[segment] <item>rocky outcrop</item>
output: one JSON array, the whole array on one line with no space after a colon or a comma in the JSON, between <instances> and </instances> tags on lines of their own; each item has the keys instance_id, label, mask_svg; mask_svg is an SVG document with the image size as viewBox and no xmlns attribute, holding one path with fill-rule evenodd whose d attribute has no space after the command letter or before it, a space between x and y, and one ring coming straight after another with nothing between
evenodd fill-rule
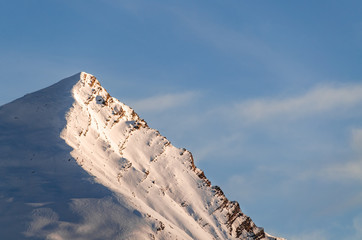
<instances>
[{"instance_id":1,"label":"rocky outcrop","mask_svg":"<svg viewBox=\"0 0 362 240\"><path fill-rule=\"evenodd\" d=\"M264 239L273 240L279 239L270 236L266 236L263 228L257 227L249 216L247 216L241 211L239 203L235 201L229 201L219 186L212 186L210 181L207 178L202 170L196 167L192 154L185 149L182 150L187 151L190 156L190 169L194 171L196 174L205 184L208 187L213 191L214 195L219 201L219 205L213 213L218 212L222 214L226 220L225 223L229 231L230 235L238 239L251 239L260 240Z\"/></svg>"}]
</instances>

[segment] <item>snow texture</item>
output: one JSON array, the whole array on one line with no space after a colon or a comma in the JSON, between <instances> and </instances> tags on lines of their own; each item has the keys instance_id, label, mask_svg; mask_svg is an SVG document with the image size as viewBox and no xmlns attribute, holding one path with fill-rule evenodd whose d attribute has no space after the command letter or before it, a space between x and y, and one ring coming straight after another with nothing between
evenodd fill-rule
<instances>
[{"instance_id":1,"label":"snow texture","mask_svg":"<svg viewBox=\"0 0 362 240\"><path fill-rule=\"evenodd\" d=\"M279 239L264 233L263 229L256 226L249 217L241 212L238 203L229 201L218 186L212 186L202 171L195 166L191 153L185 149L176 148L156 130L148 127L146 122L142 119L129 107L110 96L94 76L83 72L58 82L54 85L16 100L0 107L0 233L1 239L177 239Z\"/></svg>"}]
</instances>

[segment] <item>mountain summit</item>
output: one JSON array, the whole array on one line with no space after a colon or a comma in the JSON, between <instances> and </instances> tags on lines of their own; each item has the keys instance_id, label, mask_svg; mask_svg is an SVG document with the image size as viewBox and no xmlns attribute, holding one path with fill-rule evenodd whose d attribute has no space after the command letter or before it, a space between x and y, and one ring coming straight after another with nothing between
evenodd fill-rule
<instances>
[{"instance_id":1,"label":"mountain summit","mask_svg":"<svg viewBox=\"0 0 362 240\"><path fill-rule=\"evenodd\" d=\"M23 97L0 107L0 236L4 239L170 239L236 239L275 240L280 239L267 234L240 210L239 204L228 200L220 188L211 184L202 171L195 166L191 153L185 149L176 148L156 130L152 129L129 107L109 95L96 78L90 74L82 72L59 82L49 87Z\"/></svg>"}]
</instances>

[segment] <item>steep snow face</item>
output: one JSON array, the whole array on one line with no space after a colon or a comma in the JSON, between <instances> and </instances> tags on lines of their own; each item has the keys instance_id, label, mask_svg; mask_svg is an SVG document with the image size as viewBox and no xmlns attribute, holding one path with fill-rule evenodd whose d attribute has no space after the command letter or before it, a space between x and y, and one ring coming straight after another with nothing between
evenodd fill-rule
<instances>
[{"instance_id":1,"label":"steep snow face","mask_svg":"<svg viewBox=\"0 0 362 240\"><path fill-rule=\"evenodd\" d=\"M75 101L67 116L67 124L61 135L70 146L74 149L71 154L86 171L95 177L96 181L106 186L122 196L127 196L145 218L159 221L160 227L157 233L162 234L162 238L174 239L178 236L187 239L274 239L271 237L266 237L263 229L256 227L249 217L245 216L241 211L237 203L228 201L219 187L212 187L201 170L195 167L191 153L187 150L174 147L170 142L157 131L148 127L146 123L130 108L109 95L94 76L86 73L81 73L80 80L73 89L73 94Z\"/></svg>"},{"instance_id":2,"label":"steep snow face","mask_svg":"<svg viewBox=\"0 0 362 240\"><path fill-rule=\"evenodd\" d=\"M218 186L212 186L202 171L195 166L191 153L184 149L178 149L157 131L148 127L146 123L130 108L109 95L94 76L86 73L80 73L61 81L53 86L25 96L0 108L0 235L6 239L22 239L26 237L33 239L206 239L279 239L265 234L262 228L256 227L250 218L241 212L238 203L229 201Z\"/></svg>"}]
</instances>

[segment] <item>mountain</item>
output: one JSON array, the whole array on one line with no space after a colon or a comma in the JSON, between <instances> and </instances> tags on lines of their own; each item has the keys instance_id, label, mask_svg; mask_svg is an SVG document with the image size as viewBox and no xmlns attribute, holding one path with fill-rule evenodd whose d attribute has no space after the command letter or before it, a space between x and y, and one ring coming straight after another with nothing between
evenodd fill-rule
<instances>
[{"instance_id":1,"label":"mountain","mask_svg":"<svg viewBox=\"0 0 362 240\"><path fill-rule=\"evenodd\" d=\"M220 188L212 185L203 172L195 166L192 154L185 149L176 148L156 130L152 129L129 107L110 96L95 77L90 74L82 72L59 82L45 89L32 93L0 107L0 239L174 239L238 239L273 240L282 239L268 235L240 210L239 204L228 200Z\"/></svg>"}]
</instances>

